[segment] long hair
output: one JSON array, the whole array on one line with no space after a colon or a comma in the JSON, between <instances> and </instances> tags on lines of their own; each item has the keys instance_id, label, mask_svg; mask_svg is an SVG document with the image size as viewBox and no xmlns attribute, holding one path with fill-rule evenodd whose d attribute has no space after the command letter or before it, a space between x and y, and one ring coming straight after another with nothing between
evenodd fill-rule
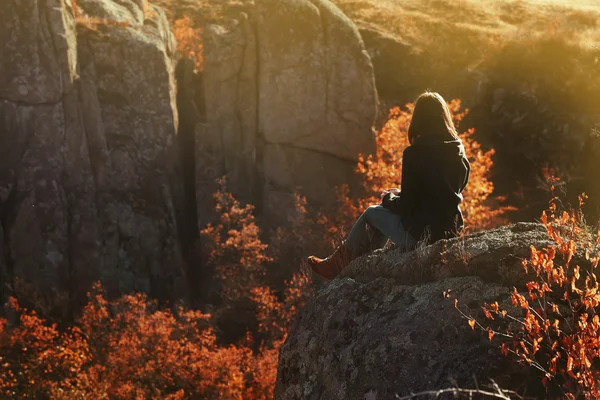
<instances>
[{"instance_id":1,"label":"long hair","mask_svg":"<svg viewBox=\"0 0 600 400\"><path fill-rule=\"evenodd\" d=\"M417 98L414 108L411 122L408 131L408 139L411 144L419 137L438 137L443 140L454 140L459 139L456 129L452 120L451 114L447 104L441 95L435 92L426 91Z\"/></svg>"}]
</instances>

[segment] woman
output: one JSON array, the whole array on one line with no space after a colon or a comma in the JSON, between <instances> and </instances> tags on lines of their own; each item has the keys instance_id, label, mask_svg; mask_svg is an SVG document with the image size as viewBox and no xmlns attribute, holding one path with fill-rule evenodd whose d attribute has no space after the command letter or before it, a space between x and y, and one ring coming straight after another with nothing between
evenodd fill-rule
<instances>
[{"instance_id":1,"label":"woman","mask_svg":"<svg viewBox=\"0 0 600 400\"><path fill-rule=\"evenodd\" d=\"M345 241L325 260L311 255L308 260L313 271L328 279L332 279L342 271L351 260L372 250L383 247L389 238L406 251L413 249L418 241L431 243L443 238L455 237L463 228L463 219L459 204L463 201L462 193L468 181L470 170L470 165L465 155L465 150L454 126L449 109L444 99L438 93L425 92L417 98L408 132L409 146L404 150L401 189L390 189L381 194L382 204L368 207L354 225Z\"/></svg>"}]
</instances>

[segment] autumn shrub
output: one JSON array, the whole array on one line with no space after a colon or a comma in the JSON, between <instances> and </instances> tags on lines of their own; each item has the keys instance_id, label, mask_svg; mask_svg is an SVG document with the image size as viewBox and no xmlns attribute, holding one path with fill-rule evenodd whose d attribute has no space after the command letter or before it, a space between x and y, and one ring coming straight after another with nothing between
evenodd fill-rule
<instances>
[{"instance_id":1,"label":"autumn shrub","mask_svg":"<svg viewBox=\"0 0 600 400\"><path fill-rule=\"evenodd\" d=\"M131 398L142 395L142 398L161 398L165 396L213 398L241 398L244 390L244 375L252 353L248 349L233 346L221 347L216 345L216 337L210 322L210 316L196 311L178 308L174 311L158 308L156 303L141 295L126 295L113 302L107 302L101 293L93 293L78 325L88 338L96 363L86 372L97 381L105 381L108 387L107 393L113 398Z\"/></svg>"},{"instance_id":2,"label":"autumn shrub","mask_svg":"<svg viewBox=\"0 0 600 400\"><path fill-rule=\"evenodd\" d=\"M305 294L301 289L305 289L310 285L310 281L304 274L298 273L284 283L283 288L270 288L266 282L266 275L275 265L276 258L282 258L284 242L275 243L273 251L261 238L261 232L254 215L254 207L250 205L243 205L228 192L225 179L220 179L219 188L214 194L215 208L219 217L217 222L206 226L201 232L206 255L206 262L214 267L221 289L221 295L225 303L240 299L249 299L257 306L258 322L262 325L261 332L276 330L280 333L274 336L282 337L282 329L289 324L291 310L295 310L297 303ZM284 241L287 247L298 238L294 234L290 233L292 239ZM279 230L276 238L283 241L282 234ZM304 215L305 209L300 209L299 216Z\"/></svg>"},{"instance_id":3,"label":"autumn shrub","mask_svg":"<svg viewBox=\"0 0 600 400\"><path fill-rule=\"evenodd\" d=\"M14 298L7 305L5 314L13 317L0 320L0 398L36 398L66 399L85 398L136 399L272 399L277 371L279 348L285 339L295 313L302 305L310 292L310 279L300 272L287 279L282 290L277 290L265 284L264 273L273 260L266 253L269 247L260 240L260 231L255 221L251 205L242 206L226 189L225 181L220 181L220 189L214 195L219 220L202 230L202 236L208 248L209 261L217 271L224 301L212 309L218 314L220 307L227 307L233 299L242 300L254 304L257 332L246 331L242 341L227 344L219 343L215 316L182 307L165 308L142 294L128 294L109 302L98 283L88 295L88 301L72 327L60 330L33 311L22 308Z\"/></svg>"},{"instance_id":4,"label":"autumn shrub","mask_svg":"<svg viewBox=\"0 0 600 400\"><path fill-rule=\"evenodd\" d=\"M483 311L490 324L505 321L507 326L503 331L482 322L469 317L469 325L486 331L490 339L495 338L501 342L500 347L503 354L514 357L516 361L532 367L546 388L548 398L587 399L600 399L600 286L597 278L596 271L600 258L600 230L592 228L586 224L581 209L586 196L582 194L578 211L559 211L559 199L553 196L548 212L544 212L541 218L552 244L543 249L531 248L531 256L523 261L524 272L530 277L524 292L515 288L511 296L512 310L507 304L484 304Z\"/></svg>"},{"instance_id":5,"label":"autumn shrub","mask_svg":"<svg viewBox=\"0 0 600 400\"><path fill-rule=\"evenodd\" d=\"M178 308L174 311L158 308L155 302L142 295L126 295L112 302L106 300L98 285L89 296L89 301L75 326L61 333L55 325L49 324L32 311L20 308L14 299L8 307L19 316L16 323L0 320L0 349L2 356L0 372L0 394L2 398L41 398L64 399L86 398L137 399L265 399L272 398L277 349L271 348L256 355L246 346L217 346L215 333L210 323L210 316L199 312Z\"/></svg>"},{"instance_id":6,"label":"autumn shrub","mask_svg":"<svg viewBox=\"0 0 600 400\"><path fill-rule=\"evenodd\" d=\"M203 29L196 27L194 23L190 17L186 16L183 17L172 21L172 31L177 41L177 48L178 52L181 57L186 57L194 61L197 71L203 71L203 54L202 35Z\"/></svg>"},{"instance_id":7,"label":"autumn shrub","mask_svg":"<svg viewBox=\"0 0 600 400\"><path fill-rule=\"evenodd\" d=\"M337 188L339 203L335 208L344 210L344 213L327 212L320 215L320 223L327 230L330 237L342 237L341 228L350 226L369 205L380 203L380 193L386 189L400 186L402 173L402 153L409 145L407 134L415 104L407 104L405 111L398 107L391 109L388 120L376 134L376 153L371 155L360 155L356 170L362 184L363 194L357 197L351 193L347 185L343 185ZM464 200L461 206L464 215L466 231L469 232L492 228L504 223L503 215L513 208L503 205L503 197L493 197L494 186L490 178L493 161L494 149L484 150L474 137L475 130L471 128L459 134L465 148L467 156L471 164L471 171L468 185L463 193ZM458 127L469 110L461 111L461 100L453 100L448 103L454 123Z\"/></svg>"},{"instance_id":8,"label":"autumn shrub","mask_svg":"<svg viewBox=\"0 0 600 400\"><path fill-rule=\"evenodd\" d=\"M214 307L214 313L218 316L229 308L241 304L251 305L252 315L256 323L256 330L246 323L246 333L243 345L255 350L255 356L248 372L253 383L248 386L247 398L271 399L276 377L279 348L285 339L294 315L307 299L310 292L311 281L309 277L301 272L294 273L281 287L270 286L267 277L271 268L281 268L281 259L294 253L294 245L303 242L298 235L305 231L300 230L307 213L305 206L306 200L297 195L296 214L293 225L299 230L290 229L288 236L278 229L270 237L273 242L272 247L262 241L259 227L256 221L253 205L243 205L228 192L225 178L218 181L219 189L214 193L215 209L219 216L216 222L208 225L201 232L208 263L214 267L221 289L222 303ZM240 311L234 309L234 318L241 318Z\"/></svg>"},{"instance_id":9,"label":"autumn shrub","mask_svg":"<svg viewBox=\"0 0 600 400\"><path fill-rule=\"evenodd\" d=\"M0 397L4 398L25 399L53 397L62 392L69 393L74 393L78 391L80 382L79 378L83 365L89 361L90 353L87 345L80 330L76 328L60 333L55 324L48 324L33 311L21 309L15 299L11 299L6 308L15 314L16 323L12 324L5 319L0 319Z\"/></svg>"},{"instance_id":10,"label":"autumn shrub","mask_svg":"<svg viewBox=\"0 0 600 400\"><path fill-rule=\"evenodd\" d=\"M268 245L264 243L259 236L260 230L255 220L254 213L254 205L242 205L227 191L225 178L218 181L219 188L213 195L215 202L215 208L219 218L215 224L210 224L201 230L201 237L204 241L207 255L207 262L214 267L225 297L231 300L249 296L251 288L258 286L266 273L267 264L274 260L267 253Z\"/></svg>"}]
</instances>

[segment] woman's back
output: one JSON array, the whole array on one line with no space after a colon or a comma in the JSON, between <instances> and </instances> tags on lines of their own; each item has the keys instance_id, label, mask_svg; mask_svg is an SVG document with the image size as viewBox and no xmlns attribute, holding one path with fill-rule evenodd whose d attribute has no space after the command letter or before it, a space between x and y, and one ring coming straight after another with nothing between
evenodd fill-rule
<instances>
[{"instance_id":1,"label":"woman's back","mask_svg":"<svg viewBox=\"0 0 600 400\"><path fill-rule=\"evenodd\" d=\"M462 201L462 192L467 183L470 170L470 166L465 154L464 148L459 139L453 140L446 140L436 137L422 137L417 139L404 151L403 158L402 189L399 213L402 217L403 223L415 238L421 238L426 228L429 227L432 241L453 235L462 229L463 225L462 215L459 206Z\"/></svg>"}]
</instances>

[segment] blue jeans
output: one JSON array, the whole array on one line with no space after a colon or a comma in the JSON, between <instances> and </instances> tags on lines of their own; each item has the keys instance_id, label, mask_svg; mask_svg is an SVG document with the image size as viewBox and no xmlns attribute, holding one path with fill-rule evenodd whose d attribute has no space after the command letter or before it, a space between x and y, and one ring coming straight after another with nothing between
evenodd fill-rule
<instances>
[{"instance_id":1,"label":"blue jeans","mask_svg":"<svg viewBox=\"0 0 600 400\"><path fill-rule=\"evenodd\" d=\"M346 240L345 245L350 252L355 256L359 256L379 248L383 248L387 242L388 238L406 252L415 248L417 241L406 231L402 224L400 216L394 213L380 205L375 205L367 208L353 226Z\"/></svg>"}]
</instances>

